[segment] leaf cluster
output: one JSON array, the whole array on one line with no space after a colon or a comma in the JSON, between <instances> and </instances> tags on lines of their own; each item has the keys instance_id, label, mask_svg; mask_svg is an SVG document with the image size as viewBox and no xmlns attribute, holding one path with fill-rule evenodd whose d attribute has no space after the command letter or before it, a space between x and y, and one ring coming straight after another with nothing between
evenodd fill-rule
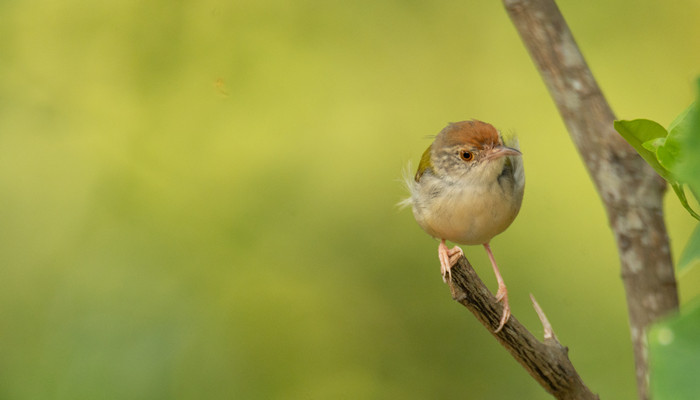
<instances>
[{"instance_id":1,"label":"leaf cluster","mask_svg":"<svg viewBox=\"0 0 700 400\"><path fill-rule=\"evenodd\" d=\"M671 185L682 204L693 217L700 220L700 216L689 206L683 186L687 183L696 197L700 191L699 182L694 182L693 176L688 170L691 165L688 159L694 152L687 142L694 135L700 134L700 129L696 126L699 121L697 103L694 102L673 121L667 130L657 122L648 119L620 120L614 122L614 127L636 150L650 166Z\"/></svg>"},{"instance_id":2,"label":"leaf cluster","mask_svg":"<svg viewBox=\"0 0 700 400\"><path fill-rule=\"evenodd\" d=\"M620 120L614 122L614 127L625 139L656 172L668 182L678 197L684 208L695 218L700 220L700 215L691 208L685 193L685 185L689 188L696 200L700 200L700 101L695 101L678 116L670 125L668 129L656 122L648 119ZM678 266L679 271L688 267L695 261L700 259L700 228L697 227L680 259ZM698 96L700 96L700 78L697 83L698 87Z\"/></svg>"}]
</instances>

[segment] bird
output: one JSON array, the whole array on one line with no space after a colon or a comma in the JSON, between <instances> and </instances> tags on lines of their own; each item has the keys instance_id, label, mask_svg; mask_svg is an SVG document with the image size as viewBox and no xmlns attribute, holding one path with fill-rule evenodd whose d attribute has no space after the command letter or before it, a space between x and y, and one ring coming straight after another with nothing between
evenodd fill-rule
<instances>
[{"instance_id":1,"label":"bird","mask_svg":"<svg viewBox=\"0 0 700 400\"><path fill-rule=\"evenodd\" d=\"M438 253L443 281L451 283L451 269L465 253L458 245L449 250L446 241L464 245L482 245L487 253L498 283L497 300L503 303L503 314L495 333L501 332L511 315L507 288L499 270L489 243L492 238L506 230L516 218L521 207L524 192L525 178L522 159L517 139L513 136L506 143L502 134L491 124L474 119L449 124L436 135L434 140L422 155L417 171L413 177L407 176L405 181L411 195L399 205L411 206L414 217L420 227L431 236L439 240Z\"/></svg>"}]
</instances>

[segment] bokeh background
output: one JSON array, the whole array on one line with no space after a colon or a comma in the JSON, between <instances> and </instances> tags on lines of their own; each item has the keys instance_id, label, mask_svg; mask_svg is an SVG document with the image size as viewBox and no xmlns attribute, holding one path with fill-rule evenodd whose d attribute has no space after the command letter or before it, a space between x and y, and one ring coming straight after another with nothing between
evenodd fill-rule
<instances>
[{"instance_id":1,"label":"bokeh background","mask_svg":"<svg viewBox=\"0 0 700 400\"><path fill-rule=\"evenodd\" d=\"M527 295L535 293L587 384L603 398L635 398L635 384L623 289L614 244L602 206L548 94L499 1L396 1L246 0L132 1L41 0L0 2L0 399L389 399L396 398L537 399L550 398L451 296L440 278L435 241L421 231L408 211L394 205L406 195L400 181L405 164L417 161L430 140L447 122L477 117L519 135L527 174L525 200L518 220L491 243L509 288L514 315L536 332L542 332ZM693 99L693 83L700 70L700 4L695 1L561 1L560 6L619 119L648 118L667 126ZM673 253L677 258L695 224L670 193L665 204ZM485 281L495 290L496 284L483 248L470 247L465 252ZM699 293L698 275L680 278L683 299Z\"/></svg>"}]
</instances>

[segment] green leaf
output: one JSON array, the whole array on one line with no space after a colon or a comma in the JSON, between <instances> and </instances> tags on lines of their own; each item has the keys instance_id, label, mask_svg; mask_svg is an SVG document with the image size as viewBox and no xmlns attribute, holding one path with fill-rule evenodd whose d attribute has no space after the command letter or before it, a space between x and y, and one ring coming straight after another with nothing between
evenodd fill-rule
<instances>
[{"instance_id":1,"label":"green leaf","mask_svg":"<svg viewBox=\"0 0 700 400\"><path fill-rule=\"evenodd\" d=\"M657 159L665 168L669 170L678 178L678 173L683 171L676 171L676 164L683 161L682 157L687 157L687 155L693 153L687 150L686 140L693 135L693 126L696 115L696 111L695 102L687 108L670 124L668 136L665 141L656 150Z\"/></svg>"},{"instance_id":2,"label":"green leaf","mask_svg":"<svg viewBox=\"0 0 700 400\"><path fill-rule=\"evenodd\" d=\"M674 171L675 165L679 161L682 150L681 151L682 146L677 137L674 137L670 134L656 150L656 156L660 164L666 169L670 171Z\"/></svg>"},{"instance_id":3,"label":"green leaf","mask_svg":"<svg viewBox=\"0 0 700 400\"><path fill-rule=\"evenodd\" d=\"M659 124L653 121L645 119L630 120L632 121L622 120L614 121L614 127L623 137L642 157L647 163L653 167L656 172L669 182L675 182L675 180L667 169L662 166L657 159L656 153L644 147L644 143L653 142L657 139L664 139L668 134L665 128Z\"/></svg>"},{"instance_id":4,"label":"green leaf","mask_svg":"<svg viewBox=\"0 0 700 400\"><path fill-rule=\"evenodd\" d=\"M697 375L700 370L700 310L700 302L696 301L690 305L686 305L683 313L657 323L650 329L648 337L650 360L650 386L653 400L693 400L700 399L700 380Z\"/></svg>"},{"instance_id":5,"label":"green leaf","mask_svg":"<svg viewBox=\"0 0 700 400\"><path fill-rule=\"evenodd\" d=\"M683 185L677 182L670 182L670 184L677 196L678 196L679 200L683 206L694 218L700 220L700 216L691 208L686 197L685 192L683 188Z\"/></svg>"},{"instance_id":6,"label":"green leaf","mask_svg":"<svg viewBox=\"0 0 700 400\"><path fill-rule=\"evenodd\" d=\"M656 138L642 143L642 146L646 149L654 153L656 153L658 148L664 145L666 138Z\"/></svg>"},{"instance_id":7,"label":"green leaf","mask_svg":"<svg viewBox=\"0 0 700 400\"><path fill-rule=\"evenodd\" d=\"M674 120L670 125L668 129L669 133L678 136L684 136L684 132L690 129L690 118L688 118L688 114L694 111L695 106L696 102L694 102L677 116Z\"/></svg>"},{"instance_id":8,"label":"green leaf","mask_svg":"<svg viewBox=\"0 0 700 400\"><path fill-rule=\"evenodd\" d=\"M677 267L679 272L684 270L689 267L693 265L695 262L700 261L700 224L695 229L685 246L684 250L679 259Z\"/></svg>"},{"instance_id":9,"label":"green leaf","mask_svg":"<svg viewBox=\"0 0 700 400\"><path fill-rule=\"evenodd\" d=\"M700 112L699 101L697 101L686 110L685 115L679 116L677 125L673 125L673 130L678 130L677 139L685 155L673 169L673 174L680 180L688 185L696 200L700 194ZM700 78L697 82L698 86L697 93L700 98Z\"/></svg>"},{"instance_id":10,"label":"green leaf","mask_svg":"<svg viewBox=\"0 0 700 400\"><path fill-rule=\"evenodd\" d=\"M700 107L696 106L696 102L683 111L671 124L668 132L659 124L651 120L641 119L628 121L620 120L614 122L614 127L635 149L651 167L671 185L681 203L694 218L700 220L700 215L691 208L686 197L683 185L687 184L697 200L700 193ZM700 78L698 84L698 92L700 96Z\"/></svg>"}]
</instances>

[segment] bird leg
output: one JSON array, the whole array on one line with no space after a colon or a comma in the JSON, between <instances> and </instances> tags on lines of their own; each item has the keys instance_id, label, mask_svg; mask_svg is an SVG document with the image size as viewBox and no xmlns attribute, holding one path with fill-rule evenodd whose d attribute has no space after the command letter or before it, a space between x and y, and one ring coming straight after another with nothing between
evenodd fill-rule
<instances>
[{"instance_id":1,"label":"bird leg","mask_svg":"<svg viewBox=\"0 0 700 400\"><path fill-rule=\"evenodd\" d=\"M511 314L508 299L508 295L506 286L497 266L495 259L488 243L484 243L483 245L488 255L492 265L498 284L498 290L496 294L497 301L503 301L503 314L498 327L493 333L498 333L502 329L509 319Z\"/></svg>"},{"instance_id":2,"label":"bird leg","mask_svg":"<svg viewBox=\"0 0 700 400\"><path fill-rule=\"evenodd\" d=\"M461 248L457 246L453 247L452 249L448 249L444 239L442 239L439 245L438 249L438 253L440 261L441 267L441 272L443 279L446 283L451 281L451 268L458 263L459 258L463 256L463 252Z\"/></svg>"}]
</instances>

